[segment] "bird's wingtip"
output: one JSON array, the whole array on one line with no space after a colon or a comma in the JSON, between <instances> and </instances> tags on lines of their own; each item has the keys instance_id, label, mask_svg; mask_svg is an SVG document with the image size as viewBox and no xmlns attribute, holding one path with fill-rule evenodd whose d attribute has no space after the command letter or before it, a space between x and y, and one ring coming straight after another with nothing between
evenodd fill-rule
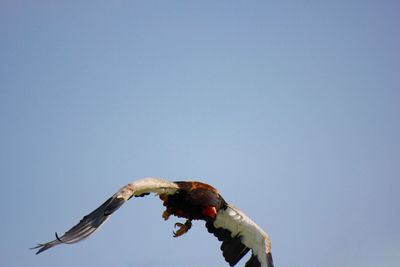
<instances>
[{"instance_id":1,"label":"bird's wingtip","mask_svg":"<svg viewBox=\"0 0 400 267\"><path fill-rule=\"evenodd\" d=\"M29 248L33 250L37 249L36 253L35 253L36 255L39 254L48 249L59 244L63 243L63 242L58 236L56 232L56 238L58 239L45 243L40 243L35 246L31 248Z\"/></svg>"},{"instance_id":2,"label":"bird's wingtip","mask_svg":"<svg viewBox=\"0 0 400 267\"><path fill-rule=\"evenodd\" d=\"M29 248L32 250L38 249L35 254L37 255L44 251L45 250L49 248L50 247L46 248L46 244L38 244L34 247Z\"/></svg>"},{"instance_id":3,"label":"bird's wingtip","mask_svg":"<svg viewBox=\"0 0 400 267\"><path fill-rule=\"evenodd\" d=\"M267 253L267 261L268 267L274 267L272 255L271 253Z\"/></svg>"},{"instance_id":4,"label":"bird's wingtip","mask_svg":"<svg viewBox=\"0 0 400 267\"><path fill-rule=\"evenodd\" d=\"M50 248L54 246L56 244L47 243L45 244L39 244L35 247L31 248L32 249L38 249L35 254L37 255Z\"/></svg>"}]
</instances>

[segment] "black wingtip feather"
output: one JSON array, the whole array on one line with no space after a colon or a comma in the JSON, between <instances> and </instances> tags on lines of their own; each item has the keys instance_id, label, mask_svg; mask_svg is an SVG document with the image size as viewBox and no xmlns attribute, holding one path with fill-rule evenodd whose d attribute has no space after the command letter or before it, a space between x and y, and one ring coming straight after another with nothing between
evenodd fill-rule
<instances>
[{"instance_id":1,"label":"black wingtip feather","mask_svg":"<svg viewBox=\"0 0 400 267\"><path fill-rule=\"evenodd\" d=\"M53 241L51 242L50 242L43 244L39 244L36 246L29 249L38 249L38 250L35 254L37 255L50 248L56 245L57 244Z\"/></svg>"},{"instance_id":2,"label":"black wingtip feather","mask_svg":"<svg viewBox=\"0 0 400 267\"><path fill-rule=\"evenodd\" d=\"M56 239L52 241L43 244L39 244L31 249L38 249L37 254L42 252L59 244L70 244L75 243L86 238L92 234L106 221L108 217L120 207L125 201L124 199L111 197L100 206L89 214L83 217L78 224L69 229L64 235L60 237L57 232L55 233Z\"/></svg>"},{"instance_id":3,"label":"black wingtip feather","mask_svg":"<svg viewBox=\"0 0 400 267\"><path fill-rule=\"evenodd\" d=\"M58 241L62 243L63 243L63 242L58 235L57 231L56 233L55 231L55 236Z\"/></svg>"},{"instance_id":4,"label":"black wingtip feather","mask_svg":"<svg viewBox=\"0 0 400 267\"><path fill-rule=\"evenodd\" d=\"M119 198L114 198L116 199L111 199L110 203L109 203L104 211L104 215L106 216L110 215L115 211L121 207L125 202L125 199Z\"/></svg>"},{"instance_id":5,"label":"black wingtip feather","mask_svg":"<svg viewBox=\"0 0 400 267\"><path fill-rule=\"evenodd\" d=\"M258 259L256 255L252 254L252 255L248 261L246 262L245 267L261 267L261 264Z\"/></svg>"},{"instance_id":6,"label":"black wingtip feather","mask_svg":"<svg viewBox=\"0 0 400 267\"><path fill-rule=\"evenodd\" d=\"M226 261L232 266L236 265L244 255L246 255L250 249L245 246L241 241L241 240L240 236L236 236L232 238L226 238L223 242L221 246L221 250L223 251L223 255Z\"/></svg>"},{"instance_id":7,"label":"black wingtip feather","mask_svg":"<svg viewBox=\"0 0 400 267\"><path fill-rule=\"evenodd\" d=\"M208 231L218 238L219 241L222 241L221 247L220 247L223 253L224 259L228 262L230 266L234 266L248 253L250 249L245 246L241 241L240 236L232 237L231 233L229 230L222 228L216 228L213 223L213 221L207 221L206 224Z\"/></svg>"},{"instance_id":8,"label":"black wingtip feather","mask_svg":"<svg viewBox=\"0 0 400 267\"><path fill-rule=\"evenodd\" d=\"M272 255L271 253L267 253L267 263L268 267L274 267Z\"/></svg>"}]
</instances>

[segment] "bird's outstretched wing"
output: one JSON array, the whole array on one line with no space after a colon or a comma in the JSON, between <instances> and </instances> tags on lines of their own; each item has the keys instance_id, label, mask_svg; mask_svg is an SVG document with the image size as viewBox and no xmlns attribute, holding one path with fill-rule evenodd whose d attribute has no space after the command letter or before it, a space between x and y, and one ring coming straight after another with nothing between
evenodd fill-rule
<instances>
[{"instance_id":1,"label":"bird's outstretched wing","mask_svg":"<svg viewBox=\"0 0 400 267\"><path fill-rule=\"evenodd\" d=\"M252 255L244 267L273 267L273 262L271 252L271 243L267 234L254 222L246 215L238 209L228 204L226 208L219 211L215 219L206 222L206 226L209 232L214 234L222 243L221 248L225 260L232 266L236 265L251 249Z\"/></svg>"},{"instance_id":2,"label":"bird's outstretched wing","mask_svg":"<svg viewBox=\"0 0 400 267\"><path fill-rule=\"evenodd\" d=\"M172 182L156 178L145 178L129 184L123 187L116 193L91 213L83 217L81 221L66 232L60 237L56 234L56 239L47 243L39 244L31 249L38 249L36 255L50 248L59 244L70 244L78 242L86 238L95 232L110 216L114 212L133 196L142 196L150 193L163 194L173 194L178 189L178 185Z\"/></svg>"}]
</instances>

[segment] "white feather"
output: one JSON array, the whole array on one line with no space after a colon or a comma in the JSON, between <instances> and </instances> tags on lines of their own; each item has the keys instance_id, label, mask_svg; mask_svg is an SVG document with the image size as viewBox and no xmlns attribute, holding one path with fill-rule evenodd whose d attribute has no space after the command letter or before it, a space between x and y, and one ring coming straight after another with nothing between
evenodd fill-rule
<instances>
[{"instance_id":1,"label":"white feather","mask_svg":"<svg viewBox=\"0 0 400 267\"><path fill-rule=\"evenodd\" d=\"M214 226L217 228L223 228L229 230L231 233L232 237L239 235L243 244L248 248L252 249L254 255L256 255L262 267L267 267L267 253L271 253L271 245L270 240L267 234L254 222L246 215L238 209L230 205L229 204L226 210L221 209L218 213L214 222Z\"/></svg>"},{"instance_id":2,"label":"white feather","mask_svg":"<svg viewBox=\"0 0 400 267\"><path fill-rule=\"evenodd\" d=\"M163 179L150 177L148 178L144 178L131 183L123 187L116 193L114 197L118 198L122 198L126 200L130 198L132 195L139 196L145 193L168 194L172 194L178 189L178 185L172 182Z\"/></svg>"}]
</instances>

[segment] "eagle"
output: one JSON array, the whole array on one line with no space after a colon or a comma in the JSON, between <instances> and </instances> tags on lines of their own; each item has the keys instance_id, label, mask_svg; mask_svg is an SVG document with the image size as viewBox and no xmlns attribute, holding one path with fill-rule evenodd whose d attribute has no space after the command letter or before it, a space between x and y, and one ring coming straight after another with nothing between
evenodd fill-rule
<instances>
[{"instance_id":1,"label":"eagle","mask_svg":"<svg viewBox=\"0 0 400 267\"><path fill-rule=\"evenodd\" d=\"M224 259L231 266L235 266L251 249L251 256L244 267L273 267L273 261L271 251L271 243L269 237L260 227L241 211L224 200L219 191L210 185L196 181L180 181L172 182L157 178L145 178L128 184L123 187L96 209L82 218L80 222L60 236L55 232L56 240L39 244L31 249L37 249L36 255L59 244L72 244L80 241L90 236L104 223L109 219L111 215L125 203L133 197L142 197L154 193L159 196L165 207L162 217L165 221L172 215L186 219L185 223L176 223L173 236L178 237L188 232L192 225L192 220L203 220L208 231L221 241L221 248Z\"/></svg>"}]
</instances>

